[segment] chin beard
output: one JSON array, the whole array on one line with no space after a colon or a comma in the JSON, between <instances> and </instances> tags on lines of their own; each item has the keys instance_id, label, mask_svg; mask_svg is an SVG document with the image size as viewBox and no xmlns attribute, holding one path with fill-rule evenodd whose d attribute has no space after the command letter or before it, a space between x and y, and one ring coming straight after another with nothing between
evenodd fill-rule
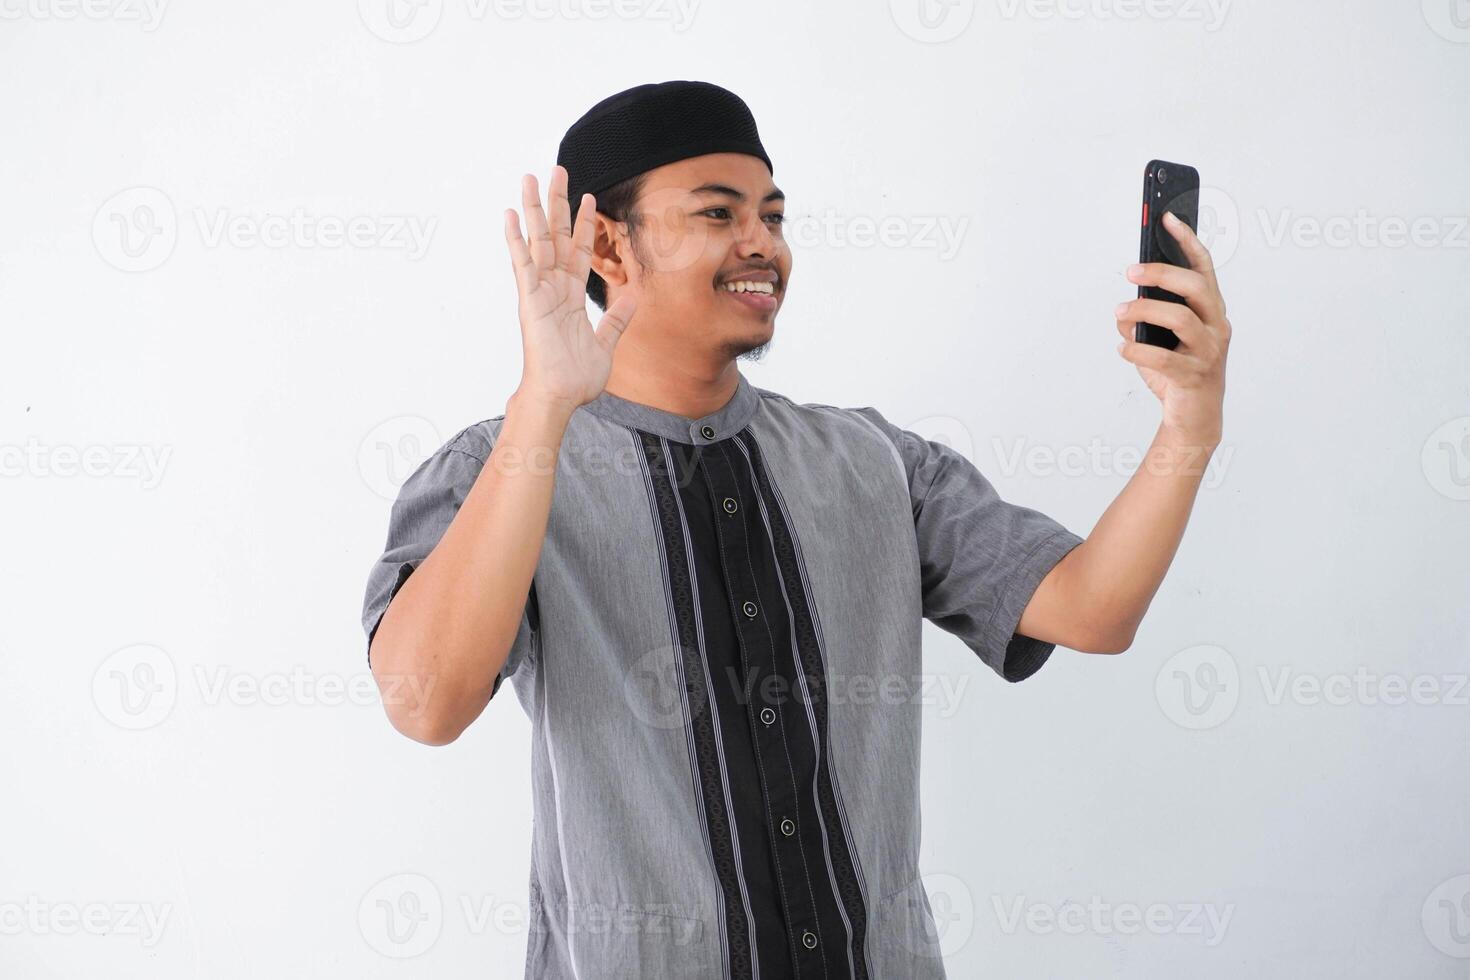
<instances>
[{"instance_id":1,"label":"chin beard","mask_svg":"<svg viewBox=\"0 0 1470 980\"><path fill-rule=\"evenodd\" d=\"M769 340L754 347L739 347L735 349L736 356L736 360L755 361L760 361L773 342Z\"/></svg>"}]
</instances>

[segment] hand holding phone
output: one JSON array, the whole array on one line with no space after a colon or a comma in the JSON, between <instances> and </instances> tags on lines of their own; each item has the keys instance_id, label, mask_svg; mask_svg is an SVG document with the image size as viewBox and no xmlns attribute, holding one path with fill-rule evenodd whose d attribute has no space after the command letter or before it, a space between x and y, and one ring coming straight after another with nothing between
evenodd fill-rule
<instances>
[{"instance_id":1,"label":"hand holding phone","mask_svg":"<svg viewBox=\"0 0 1470 980\"><path fill-rule=\"evenodd\" d=\"M1189 269L1190 264L1177 242L1162 223L1165 211L1172 212L1192 230L1197 230L1200 182L1197 169L1186 165L1153 159L1147 166L1144 185L1140 263L1165 263ZM1172 330L1151 323L1137 322L1134 331L1134 341L1172 349L1178 347L1179 339ZM1185 302L1183 298L1159 287L1139 286L1138 297L1181 303Z\"/></svg>"}]
</instances>

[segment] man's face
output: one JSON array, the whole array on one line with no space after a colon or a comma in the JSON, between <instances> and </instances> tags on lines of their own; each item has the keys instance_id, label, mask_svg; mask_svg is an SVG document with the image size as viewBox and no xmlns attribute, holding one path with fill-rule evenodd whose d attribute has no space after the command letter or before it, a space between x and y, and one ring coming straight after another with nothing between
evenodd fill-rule
<instances>
[{"instance_id":1,"label":"man's face","mask_svg":"<svg viewBox=\"0 0 1470 980\"><path fill-rule=\"evenodd\" d=\"M743 153L716 153L682 160L649 171L634 211L638 218L635 249L623 249L627 281L612 288L633 289L639 301L633 321L644 343L695 344L732 359L754 351L756 357L773 336L776 313L783 301L791 267L791 254L783 238L784 198L761 159Z\"/></svg>"}]
</instances>

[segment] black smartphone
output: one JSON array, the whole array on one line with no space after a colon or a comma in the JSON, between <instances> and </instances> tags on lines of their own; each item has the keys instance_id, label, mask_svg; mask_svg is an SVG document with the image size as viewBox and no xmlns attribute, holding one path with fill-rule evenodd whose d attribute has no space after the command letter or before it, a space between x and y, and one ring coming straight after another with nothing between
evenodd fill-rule
<instances>
[{"instance_id":1,"label":"black smartphone","mask_svg":"<svg viewBox=\"0 0 1470 980\"><path fill-rule=\"evenodd\" d=\"M1197 231L1200 182L1197 170L1191 166L1160 160L1152 160L1147 164L1144 185L1140 263L1161 262L1187 268L1190 264L1175 239L1163 224L1163 214L1170 210L1193 230ZM1180 341L1173 331L1161 326L1139 321L1135 326L1134 341L1174 349ZM1159 287L1139 286L1138 297L1181 303L1185 302L1183 298Z\"/></svg>"}]
</instances>

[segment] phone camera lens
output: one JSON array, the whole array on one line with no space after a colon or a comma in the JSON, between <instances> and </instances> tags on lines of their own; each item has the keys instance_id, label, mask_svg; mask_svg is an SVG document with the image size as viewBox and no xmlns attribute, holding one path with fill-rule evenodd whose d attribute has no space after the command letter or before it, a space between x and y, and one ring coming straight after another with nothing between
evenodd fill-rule
<instances>
[{"instance_id":1,"label":"phone camera lens","mask_svg":"<svg viewBox=\"0 0 1470 980\"><path fill-rule=\"evenodd\" d=\"M1164 183L1167 179L1167 171L1161 167L1158 171L1157 176L1159 183Z\"/></svg>"}]
</instances>

